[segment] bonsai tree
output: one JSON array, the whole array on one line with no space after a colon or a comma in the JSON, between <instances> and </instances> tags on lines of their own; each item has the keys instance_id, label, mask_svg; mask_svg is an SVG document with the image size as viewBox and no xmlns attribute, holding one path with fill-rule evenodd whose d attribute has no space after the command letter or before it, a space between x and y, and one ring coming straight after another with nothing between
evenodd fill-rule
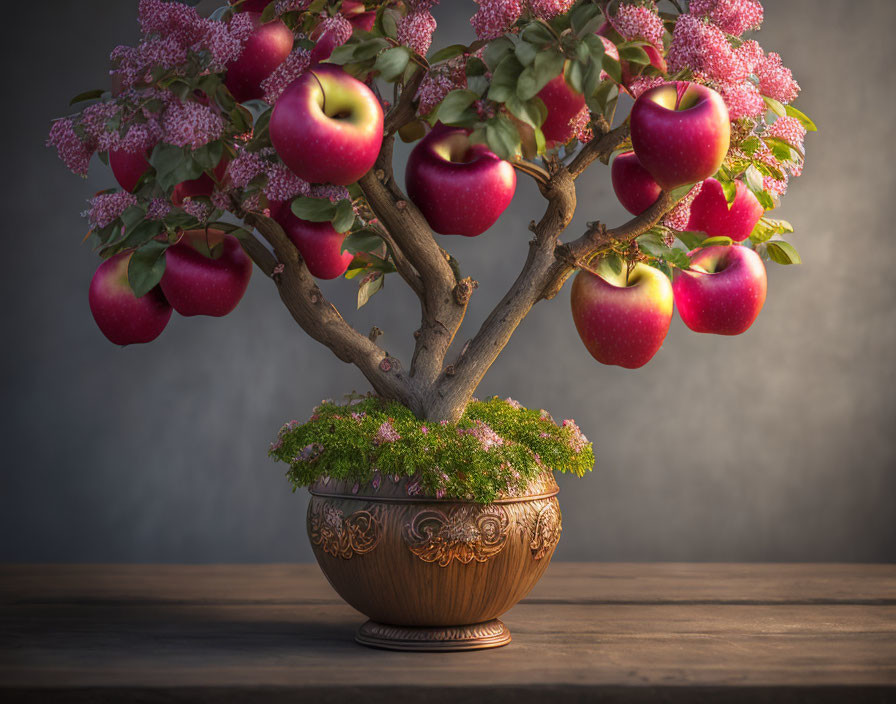
<instances>
[{"instance_id":1,"label":"bonsai tree","mask_svg":"<svg viewBox=\"0 0 896 704\"><path fill-rule=\"evenodd\" d=\"M360 411L378 448L402 435L401 423L438 429L465 420L468 434L485 449L501 415L492 405L470 406L476 388L532 306L555 298L570 277L573 318L586 349L600 362L632 368L646 364L663 343L675 303L686 326L699 333L740 334L755 321L766 296L765 262L799 263L799 255L781 236L793 230L787 222L768 216L803 167L805 134L816 127L792 104L800 88L778 56L743 34L760 26L764 12L758 0L625 1L482 0L470 21L476 38L468 44L432 48L434 0L236 0L203 18L186 3L139 0L140 43L112 50L112 88L87 91L71 101L85 108L52 124L49 140L71 171L84 176L94 155L110 167L120 188L101 192L90 202L88 238L103 260L90 286L90 306L101 331L117 345L153 341L175 310L182 315L226 315L237 305L249 282L252 262L270 281L299 327L366 376L378 401ZM544 215L531 223L528 256L518 277L456 359L446 359L477 285L450 252L452 235L479 236L492 227L513 197L517 176L534 179L545 200ZM389 275L400 278L419 297L421 317L411 360L399 360L378 344L379 329L356 331L323 294L316 279L355 279L360 307L380 291ZM595 218L582 233L565 233L577 206L576 182L588 168L611 161L614 192L633 217L612 227ZM532 447L540 437L566 438L571 452L548 458L581 471L589 468L590 446L572 422L548 432L536 410L531 416L504 418L504 431ZM272 451L299 468L323 448L294 423L286 428ZM415 143L401 190L392 165L395 138ZM346 420L349 414L330 404L311 419ZM616 119L618 102L633 104L628 118Z\"/></svg>"}]
</instances>

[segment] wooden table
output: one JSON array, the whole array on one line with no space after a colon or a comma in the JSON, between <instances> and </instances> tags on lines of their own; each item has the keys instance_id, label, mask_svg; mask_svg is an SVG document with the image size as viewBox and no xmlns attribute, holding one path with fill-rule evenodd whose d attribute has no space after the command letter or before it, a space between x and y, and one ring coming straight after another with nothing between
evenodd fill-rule
<instances>
[{"instance_id":1,"label":"wooden table","mask_svg":"<svg viewBox=\"0 0 896 704\"><path fill-rule=\"evenodd\" d=\"M341 602L314 565L173 566L169 565L61 566L0 566L0 697L1 701L258 702L501 702L558 701L660 702L755 701L896 702L896 565L698 564L556 564L528 598L503 617L515 638L510 646L490 651L440 654L386 652L364 648L351 640L363 617Z\"/></svg>"}]
</instances>

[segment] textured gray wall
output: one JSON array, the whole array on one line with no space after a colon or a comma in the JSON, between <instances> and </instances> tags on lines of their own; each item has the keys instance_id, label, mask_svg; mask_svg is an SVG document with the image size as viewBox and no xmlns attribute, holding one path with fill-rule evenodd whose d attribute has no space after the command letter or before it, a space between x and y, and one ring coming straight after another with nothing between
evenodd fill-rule
<instances>
[{"instance_id":1,"label":"textured gray wall","mask_svg":"<svg viewBox=\"0 0 896 704\"><path fill-rule=\"evenodd\" d=\"M803 267L771 267L769 300L753 329L734 339L692 334L676 318L663 350L647 368L630 371L596 365L579 343L568 311L568 291L532 312L486 379L479 395L508 394L563 418L574 417L596 445L597 471L583 480L561 477L565 530L557 555L566 560L790 560L893 561L896 557L896 441L894 437L894 358L896 323L893 269L896 247L889 216L893 200L894 86L891 42L896 2L876 1L767 0L762 45L780 51L804 88L798 105L817 120L822 133L809 136L807 174L794 183L780 214L795 223ZM297 330L264 277L257 276L241 306L228 319L173 319L162 337L152 345L118 349L107 343L91 320L85 292L97 259L81 242L85 228L78 216L90 194L114 182L99 164L85 183L69 175L43 143L49 118L65 112L67 97L101 84L109 49L136 36L134 3L109 0L75 3L58 0L43 5L38 33L29 7L18 2L5 9L8 32L1 48L6 72L3 132L6 267L1 283L3 298L0 561L283 561L312 559L303 528L306 496L289 492L282 469L265 458L266 446L284 419L304 418L315 401L365 387L363 379ZM470 275L481 281L465 329L469 336L512 280L526 255L527 224L542 208L536 189L522 180L513 205L492 232L476 240L446 239ZM324 287L359 326L380 325L388 349L406 358L417 315L412 297L393 280L360 314L352 310L353 285L342 281ZM570 230L579 233L587 220L622 221L605 169L597 169L579 185L580 210ZM443 0L438 12L441 42L469 41L462 3Z\"/></svg>"}]
</instances>

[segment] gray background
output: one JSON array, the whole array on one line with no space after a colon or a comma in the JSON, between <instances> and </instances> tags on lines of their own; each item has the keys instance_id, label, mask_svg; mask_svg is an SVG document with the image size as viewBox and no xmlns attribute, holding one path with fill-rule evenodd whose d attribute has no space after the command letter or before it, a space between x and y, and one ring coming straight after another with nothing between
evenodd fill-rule
<instances>
[{"instance_id":1,"label":"gray background","mask_svg":"<svg viewBox=\"0 0 896 704\"><path fill-rule=\"evenodd\" d=\"M808 137L808 167L786 198L780 214L795 223L803 267L770 267L769 301L754 327L738 339L692 334L676 318L663 349L647 367L633 372L595 364L577 339L568 308L568 287L555 301L537 305L487 377L478 395L508 394L561 418L574 417L596 445L597 470L585 479L560 477L565 530L556 557L566 560L794 560L893 561L896 557L896 442L894 438L894 236L889 216L893 206L894 87L891 43L896 4L888 1L768 0L761 44L781 53L804 89L797 104L817 120L822 132ZM88 312L86 290L97 260L82 242L85 199L114 181L97 161L87 182L71 176L43 144L50 118L65 113L69 96L103 84L109 50L136 37L136 2L56 2L42 4L39 32L28 3L9 3L5 10L3 145L6 266L0 282L3 298L0 561L288 561L312 559L303 528L306 495L290 493L281 467L266 458L267 445L285 419L304 419L316 401L365 387L362 377L295 328L267 279L257 274L240 308L225 319L175 317L155 344L118 349L101 337ZM526 255L527 223L542 212L540 196L522 179L512 206L492 231L476 240L446 239L468 273L480 281L461 340L470 335L514 277ZM386 333L382 344L406 360L418 312L398 279L359 314L353 310L354 285L343 280L325 287L352 320L365 330L375 321ZM609 189L608 170L599 167L581 181L574 234L596 217L614 225L625 217ZM437 11L442 44L471 40L465 3L443 0Z\"/></svg>"}]
</instances>

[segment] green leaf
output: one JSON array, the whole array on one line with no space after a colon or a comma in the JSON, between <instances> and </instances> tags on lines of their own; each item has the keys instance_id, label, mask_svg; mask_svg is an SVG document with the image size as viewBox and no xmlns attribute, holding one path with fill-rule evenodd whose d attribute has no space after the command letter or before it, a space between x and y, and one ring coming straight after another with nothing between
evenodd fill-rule
<instances>
[{"instance_id":1,"label":"green leaf","mask_svg":"<svg viewBox=\"0 0 896 704\"><path fill-rule=\"evenodd\" d=\"M502 59L493 73L488 97L492 100L503 102L510 95L516 93L518 79L523 70L523 66L516 58L514 54L509 53Z\"/></svg>"},{"instance_id":2,"label":"green leaf","mask_svg":"<svg viewBox=\"0 0 896 704\"><path fill-rule=\"evenodd\" d=\"M581 4L574 8L569 16L571 29L575 35L580 37L593 32L603 19L600 8L597 4ZM594 25L593 29L590 25Z\"/></svg>"},{"instance_id":3,"label":"green leaf","mask_svg":"<svg viewBox=\"0 0 896 704\"><path fill-rule=\"evenodd\" d=\"M358 62L366 61L374 57L381 51L391 46L388 41L380 37L376 37L359 43L354 52L354 60Z\"/></svg>"},{"instance_id":4,"label":"green leaf","mask_svg":"<svg viewBox=\"0 0 896 704\"><path fill-rule=\"evenodd\" d=\"M315 222L319 222L332 221L336 215L336 205L329 200L324 198L315 198L299 196L292 200L291 207L292 213L297 217L304 220Z\"/></svg>"},{"instance_id":5,"label":"green leaf","mask_svg":"<svg viewBox=\"0 0 896 704\"><path fill-rule=\"evenodd\" d=\"M733 204L737 193L735 181L720 181L729 211Z\"/></svg>"},{"instance_id":6,"label":"green leaf","mask_svg":"<svg viewBox=\"0 0 896 704\"><path fill-rule=\"evenodd\" d=\"M729 246L733 244L733 238L726 236L718 236L714 237L710 237L703 240L700 244L701 247L707 247L711 246L720 245Z\"/></svg>"},{"instance_id":7,"label":"green leaf","mask_svg":"<svg viewBox=\"0 0 896 704\"><path fill-rule=\"evenodd\" d=\"M336 231L341 233L348 232L354 223L355 217L352 202L347 199L342 199L336 204L334 217L332 219L332 226Z\"/></svg>"},{"instance_id":8,"label":"green leaf","mask_svg":"<svg viewBox=\"0 0 896 704\"><path fill-rule=\"evenodd\" d=\"M766 191L762 190L754 193L758 201L766 211L774 209L776 205L771 195Z\"/></svg>"},{"instance_id":9,"label":"green leaf","mask_svg":"<svg viewBox=\"0 0 896 704\"><path fill-rule=\"evenodd\" d=\"M691 183L692 184L686 184L673 189L669 193L670 197L673 202L677 202L683 198L694 188L695 184Z\"/></svg>"},{"instance_id":10,"label":"green leaf","mask_svg":"<svg viewBox=\"0 0 896 704\"><path fill-rule=\"evenodd\" d=\"M623 263L621 258L615 253L611 253L602 258L597 267L599 272L605 268L614 274L617 275L621 274L623 269Z\"/></svg>"},{"instance_id":11,"label":"green leaf","mask_svg":"<svg viewBox=\"0 0 896 704\"><path fill-rule=\"evenodd\" d=\"M165 270L165 253L169 246L167 242L161 242L153 240L140 247L131 255L128 265L128 281L136 297L142 297L154 288L160 281Z\"/></svg>"},{"instance_id":12,"label":"green leaf","mask_svg":"<svg viewBox=\"0 0 896 704\"><path fill-rule=\"evenodd\" d=\"M535 60L538 50L534 45L524 41L520 41L515 48L515 56L523 66L529 66Z\"/></svg>"},{"instance_id":13,"label":"green leaf","mask_svg":"<svg viewBox=\"0 0 896 704\"><path fill-rule=\"evenodd\" d=\"M531 22L522 30L521 39L539 46L554 42L555 38L549 29L539 22Z\"/></svg>"},{"instance_id":14,"label":"green leaf","mask_svg":"<svg viewBox=\"0 0 896 704\"><path fill-rule=\"evenodd\" d=\"M535 128L541 127L547 115L547 109L544 103L540 98L536 97L526 101L521 100L517 95L511 95L504 104L513 116Z\"/></svg>"},{"instance_id":15,"label":"green leaf","mask_svg":"<svg viewBox=\"0 0 896 704\"><path fill-rule=\"evenodd\" d=\"M346 251L355 254L361 252L370 252L375 251L381 248L384 241L381 236L371 229L362 229L347 235L343 241L341 248L342 253Z\"/></svg>"},{"instance_id":16,"label":"green leaf","mask_svg":"<svg viewBox=\"0 0 896 704\"><path fill-rule=\"evenodd\" d=\"M763 180L762 174L759 171L755 165L751 164L746 170L744 174L744 181L751 191L755 193L764 191Z\"/></svg>"},{"instance_id":17,"label":"green leaf","mask_svg":"<svg viewBox=\"0 0 896 704\"><path fill-rule=\"evenodd\" d=\"M448 125L464 124L476 115L469 109L471 104L480 97L475 92L465 89L452 90L447 94L440 104L437 110L438 118L441 122Z\"/></svg>"},{"instance_id":18,"label":"green leaf","mask_svg":"<svg viewBox=\"0 0 896 704\"><path fill-rule=\"evenodd\" d=\"M374 70L379 71L382 78L388 81L393 81L403 73L408 64L410 56L409 50L405 47L399 46L388 50L379 55L374 65Z\"/></svg>"},{"instance_id":19,"label":"green leaf","mask_svg":"<svg viewBox=\"0 0 896 704\"><path fill-rule=\"evenodd\" d=\"M622 78L621 75L621 67L619 61L609 56L605 55L602 62L602 68L610 77L615 83L621 83Z\"/></svg>"},{"instance_id":20,"label":"green leaf","mask_svg":"<svg viewBox=\"0 0 896 704\"><path fill-rule=\"evenodd\" d=\"M755 136L751 136L740 143L740 148L745 154L752 155L757 151L761 145L759 138Z\"/></svg>"},{"instance_id":21,"label":"green leaf","mask_svg":"<svg viewBox=\"0 0 896 704\"><path fill-rule=\"evenodd\" d=\"M514 158L519 150L521 141L518 130L508 118L502 115L490 119L486 124L486 140L490 149L501 158L507 160Z\"/></svg>"},{"instance_id":22,"label":"green leaf","mask_svg":"<svg viewBox=\"0 0 896 704\"><path fill-rule=\"evenodd\" d=\"M465 74L468 78L474 76L485 76L488 72L488 68L482 60L474 56L470 56L465 65L464 70Z\"/></svg>"},{"instance_id":23,"label":"green leaf","mask_svg":"<svg viewBox=\"0 0 896 704\"><path fill-rule=\"evenodd\" d=\"M650 59L646 52L639 46L620 46L618 49L620 60L623 60L633 64L646 65L650 64Z\"/></svg>"},{"instance_id":24,"label":"green leaf","mask_svg":"<svg viewBox=\"0 0 896 704\"><path fill-rule=\"evenodd\" d=\"M815 132L817 131L817 127L813 121L806 115L791 105L786 105L785 108L786 115L793 117L799 120L801 124L805 127L807 131Z\"/></svg>"},{"instance_id":25,"label":"green leaf","mask_svg":"<svg viewBox=\"0 0 896 704\"><path fill-rule=\"evenodd\" d=\"M75 96L70 100L69 105L73 105L80 102L97 99L101 98L105 92L103 89L95 89L93 90L85 91Z\"/></svg>"},{"instance_id":26,"label":"green leaf","mask_svg":"<svg viewBox=\"0 0 896 704\"><path fill-rule=\"evenodd\" d=\"M192 157L200 166L203 170L210 171L216 168L219 164L223 156L224 146L223 142L219 141L215 141L206 144L192 152Z\"/></svg>"},{"instance_id":27,"label":"green leaf","mask_svg":"<svg viewBox=\"0 0 896 704\"><path fill-rule=\"evenodd\" d=\"M381 17L381 31L386 36L393 39L397 38L398 23L400 16L398 12L392 9L385 9Z\"/></svg>"},{"instance_id":28,"label":"green leaf","mask_svg":"<svg viewBox=\"0 0 896 704\"><path fill-rule=\"evenodd\" d=\"M348 44L344 44L335 48L326 62L338 65L344 65L351 62L355 59L355 53L360 45L355 43L350 43Z\"/></svg>"},{"instance_id":29,"label":"green leaf","mask_svg":"<svg viewBox=\"0 0 896 704\"><path fill-rule=\"evenodd\" d=\"M536 57L534 63L534 68L536 76L536 80L539 90L551 80L562 73L565 61L565 57L561 54L552 50L540 52Z\"/></svg>"},{"instance_id":30,"label":"green leaf","mask_svg":"<svg viewBox=\"0 0 896 704\"><path fill-rule=\"evenodd\" d=\"M373 295L383 288L385 276L380 272L375 272L369 278L365 277L361 282L358 289L357 306L359 309L365 305Z\"/></svg>"},{"instance_id":31,"label":"green leaf","mask_svg":"<svg viewBox=\"0 0 896 704\"><path fill-rule=\"evenodd\" d=\"M462 54L467 51L467 46L462 44L454 44L441 49L432 54L428 59L430 64L435 64L453 58Z\"/></svg>"},{"instance_id":32,"label":"green leaf","mask_svg":"<svg viewBox=\"0 0 896 704\"><path fill-rule=\"evenodd\" d=\"M584 76L586 69L582 62L577 61L571 61L567 64L565 72L565 79L568 86L577 93L584 94Z\"/></svg>"},{"instance_id":33,"label":"green leaf","mask_svg":"<svg viewBox=\"0 0 896 704\"><path fill-rule=\"evenodd\" d=\"M800 158L799 152L790 144L783 139L772 137L763 138L763 140L769 148L776 159L782 162L799 162Z\"/></svg>"},{"instance_id":34,"label":"green leaf","mask_svg":"<svg viewBox=\"0 0 896 704\"><path fill-rule=\"evenodd\" d=\"M771 98L767 96L763 96L763 99L769 109L775 114L780 117L786 116L786 108L782 103L775 99Z\"/></svg>"},{"instance_id":35,"label":"green leaf","mask_svg":"<svg viewBox=\"0 0 896 704\"><path fill-rule=\"evenodd\" d=\"M797 264L801 264L801 259L796 249L789 243L782 240L767 241L766 248L769 258L776 263L784 265Z\"/></svg>"},{"instance_id":36,"label":"green leaf","mask_svg":"<svg viewBox=\"0 0 896 704\"><path fill-rule=\"evenodd\" d=\"M699 248L705 237L705 233L701 232L687 231L676 231L675 234L676 238L690 251Z\"/></svg>"},{"instance_id":37,"label":"green leaf","mask_svg":"<svg viewBox=\"0 0 896 704\"><path fill-rule=\"evenodd\" d=\"M514 44L506 37L502 36L490 42L486 47L483 56L486 65L494 72L503 59L510 53L514 52Z\"/></svg>"}]
</instances>

